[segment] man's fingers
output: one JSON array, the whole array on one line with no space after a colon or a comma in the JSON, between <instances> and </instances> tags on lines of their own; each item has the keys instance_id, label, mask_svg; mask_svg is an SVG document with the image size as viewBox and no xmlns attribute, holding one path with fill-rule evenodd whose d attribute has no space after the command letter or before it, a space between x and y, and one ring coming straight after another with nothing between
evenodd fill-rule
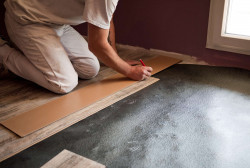
<instances>
[{"instance_id":1,"label":"man's fingers","mask_svg":"<svg viewBox=\"0 0 250 168\"><path fill-rule=\"evenodd\" d=\"M153 71L152 67L145 66L144 68L149 72L152 72Z\"/></svg>"},{"instance_id":2,"label":"man's fingers","mask_svg":"<svg viewBox=\"0 0 250 168\"><path fill-rule=\"evenodd\" d=\"M151 76L151 73L147 71L146 71L143 73L147 76Z\"/></svg>"},{"instance_id":3,"label":"man's fingers","mask_svg":"<svg viewBox=\"0 0 250 168\"><path fill-rule=\"evenodd\" d=\"M151 72L154 70L150 67L143 67L143 73L148 76L151 76Z\"/></svg>"},{"instance_id":4,"label":"man's fingers","mask_svg":"<svg viewBox=\"0 0 250 168\"><path fill-rule=\"evenodd\" d=\"M151 75L151 73L145 69L143 71L143 78L145 76L146 77L150 77Z\"/></svg>"},{"instance_id":5,"label":"man's fingers","mask_svg":"<svg viewBox=\"0 0 250 168\"><path fill-rule=\"evenodd\" d=\"M134 66L136 67L132 67L133 73L130 74L134 75L130 77L131 79L138 80L144 80L148 79L151 75L151 73L153 69L151 67L141 66Z\"/></svg>"},{"instance_id":6,"label":"man's fingers","mask_svg":"<svg viewBox=\"0 0 250 168\"><path fill-rule=\"evenodd\" d=\"M149 78L147 75L143 75L143 79L141 80L145 80Z\"/></svg>"}]
</instances>

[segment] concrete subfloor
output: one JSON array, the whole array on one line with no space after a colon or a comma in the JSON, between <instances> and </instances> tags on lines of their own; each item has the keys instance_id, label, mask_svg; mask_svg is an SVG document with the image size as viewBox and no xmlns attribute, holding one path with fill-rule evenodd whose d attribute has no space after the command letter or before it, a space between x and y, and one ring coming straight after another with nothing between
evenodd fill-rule
<instances>
[{"instance_id":1,"label":"concrete subfloor","mask_svg":"<svg viewBox=\"0 0 250 168\"><path fill-rule=\"evenodd\" d=\"M44 164L64 149L68 150L107 166L109 168L167 168L243 168L250 167L250 72L245 70L230 68L226 68L192 65L176 65L156 75L160 81L118 102L80 122L43 141L20 153L0 163L0 167L23 168L38 167Z\"/></svg>"}]
</instances>

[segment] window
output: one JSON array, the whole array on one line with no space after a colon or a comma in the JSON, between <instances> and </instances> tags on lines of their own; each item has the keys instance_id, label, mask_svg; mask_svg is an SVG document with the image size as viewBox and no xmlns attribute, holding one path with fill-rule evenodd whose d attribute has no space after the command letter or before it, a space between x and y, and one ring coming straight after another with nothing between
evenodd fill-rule
<instances>
[{"instance_id":1,"label":"window","mask_svg":"<svg viewBox=\"0 0 250 168\"><path fill-rule=\"evenodd\" d=\"M209 21L207 41L207 48L215 49L220 50L250 55L250 0L211 0L210 9Z\"/></svg>"}]
</instances>

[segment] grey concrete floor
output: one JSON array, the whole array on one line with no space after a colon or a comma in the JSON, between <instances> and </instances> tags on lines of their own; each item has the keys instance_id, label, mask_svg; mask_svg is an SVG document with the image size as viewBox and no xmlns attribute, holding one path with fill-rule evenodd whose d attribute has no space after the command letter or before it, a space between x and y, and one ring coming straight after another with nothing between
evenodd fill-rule
<instances>
[{"instance_id":1,"label":"grey concrete floor","mask_svg":"<svg viewBox=\"0 0 250 168\"><path fill-rule=\"evenodd\" d=\"M0 163L0 167L20 168L25 167L39 167L48 161L64 149L68 150L103 164L110 168L215 168L246 168L250 166L250 71L231 68L226 68L191 65L176 65L156 75L160 81L124 99L88 118L33 146L30 148Z\"/></svg>"}]
</instances>

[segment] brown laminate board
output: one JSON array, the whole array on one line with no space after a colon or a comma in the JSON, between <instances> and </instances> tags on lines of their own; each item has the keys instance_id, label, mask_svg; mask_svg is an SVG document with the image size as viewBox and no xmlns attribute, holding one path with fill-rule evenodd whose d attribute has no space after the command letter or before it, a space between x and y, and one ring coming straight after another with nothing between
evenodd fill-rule
<instances>
[{"instance_id":1,"label":"brown laminate board","mask_svg":"<svg viewBox=\"0 0 250 168\"><path fill-rule=\"evenodd\" d=\"M69 151L65 149L41 167L42 168L105 168L105 166L101 164L91 160L79 155Z\"/></svg>"},{"instance_id":2,"label":"brown laminate board","mask_svg":"<svg viewBox=\"0 0 250 168\"><path fill-rule=\"evenodd\" d=\"M90 105L95 102L108 96L128 86L132 85L136 81L129 80L123 76L118 74L109 78L93 84L87 86L83 88L61 97L55 100L24 113L4 121L0 124L2 124L9 129L14 132L18 135L22 137L27 135L54 122L70 114Z\"/></svg>"},{"instance_id":3,"label":"brown laminate board","mask_svg":"<svg viewBox=\"0 0 250 168\"><path fill-rule=\"evenodd\" d=\"M163 56L157 56L145 61L144 62L146 66L151 66L153 69L152 75L153 75L171 66L180 62L181 62L181 60L169 57Z\"/></svg>"},{"instance_id":4,"label":"brown laminate board","mask_svg":"<svg viewBox=\"0 0 250 168\"><path fill-rule=\"evenodd\" d=\"M98 82L92 84L80 89L70 93L55 100L29 111L21 114L14 117L1 122L1 124L18 135L23 137L32 133L48 125L69 115L90 105L131 85L137 82L129 79L120 74L118 74L111 77ZM163 56L159 56L146 61L145 60L145 65L152 66L154 70L152 74L156 73L181 61L180 60Z\"/></svg>"}]
</instances>

